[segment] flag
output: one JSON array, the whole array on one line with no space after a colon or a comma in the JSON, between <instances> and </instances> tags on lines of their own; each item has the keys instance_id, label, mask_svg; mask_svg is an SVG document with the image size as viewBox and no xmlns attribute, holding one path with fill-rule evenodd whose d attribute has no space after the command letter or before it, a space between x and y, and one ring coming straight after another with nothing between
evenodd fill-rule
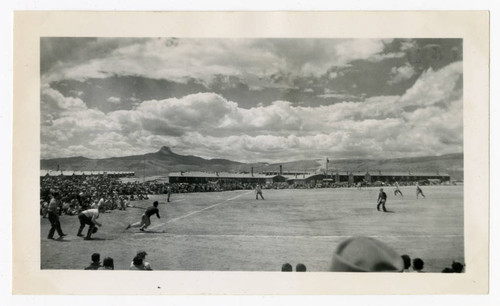
<instances>
[{"instance_id":1,"label":"flag","mask_svg":"<svg viewBox=\"0 0 500 306\"><path fill-rule=\"evenodd\" d=\"M326 162L329 163L329 159L327 158L326 157Z\"/></svg>"}]
</instances>

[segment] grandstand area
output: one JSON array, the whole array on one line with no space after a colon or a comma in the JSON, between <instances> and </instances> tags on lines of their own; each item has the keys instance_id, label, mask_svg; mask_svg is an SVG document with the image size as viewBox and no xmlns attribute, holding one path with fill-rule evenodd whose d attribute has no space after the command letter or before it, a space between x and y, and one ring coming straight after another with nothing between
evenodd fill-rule
<instances>
[{"instance_id":1,"label":"grandstand area","mask_svg":"<svg viewBox=\"0 0 500 306\"><path fill-rule=\"evenodd\" d=\"M137 250L146 250L148 254L147 260L155 270L236 271L279 271L283 263L304 263L311 272L327 271L335 247L347 237L360 235L374 237L384 242L401 254L408 254L411 258L420 257L425 261L424 272L440 272L455 260L464 262L464 219L463 186L445 186L423 186L426 199L415 199L415 186L401 187L404 197L393 195L394 187L383 187L388 194L387 209L391 212L385 213L376 211L376 202L379 188L264 189L265 200L255 200L255 193L251 190L240 190L217 192L200 192L172 194L170 203L166 203L166 194L150 195L149 199L129 202L133 205L125 211L115 210L100 215L99 221L104 224L94 236L95 240L85 241L75 235L79 225L77 216L64 215L60 217L63 230L69 235L62 240L46 240L51 223L45 218L41 218L41 269L82 269L89 264L91 254L97 252L101 254L101 259L108 256L113 258L116 270L127 270ZM160 201L160 214L162 218L151 217L152 224L146 233L136 229L124 230L128 223L139 221L144 209L152 204L154 200Z\"/></svg>"}]
</instances>

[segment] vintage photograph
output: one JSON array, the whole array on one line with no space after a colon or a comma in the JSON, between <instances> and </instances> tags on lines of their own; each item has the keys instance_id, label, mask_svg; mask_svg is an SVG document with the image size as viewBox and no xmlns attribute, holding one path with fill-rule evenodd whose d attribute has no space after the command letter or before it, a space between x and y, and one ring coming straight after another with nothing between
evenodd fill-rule
<instances>
[{"instance_id":1,"label":"vintage photograph","mask_svg":"<svg viewBox=\"0 0 500 306\"><path fill-rule=\"evenodd\" d=\"M363 38L91 37L43 37L39 38L40 54L40 152L39 156L40 270L116 270L305 272L466 273L468 262L464 247L464 188L469 182L464 182L464 113L463 38Z\"/></svg>"}]
</instances>

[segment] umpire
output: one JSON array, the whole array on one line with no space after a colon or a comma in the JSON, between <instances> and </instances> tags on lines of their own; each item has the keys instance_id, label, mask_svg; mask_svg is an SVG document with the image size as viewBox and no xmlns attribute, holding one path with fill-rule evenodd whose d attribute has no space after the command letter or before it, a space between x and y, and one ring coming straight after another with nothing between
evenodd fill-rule
<instances>
[{"instance_id":1,"label":"umpire","mask_svg":"<svg viewBox=\"0 0 500 306\"><path fill-rule=\"evenodd\" d=\"M385 209L385 204L387 199L387 195L386 194L381 187L379 194L379 196L377 202L378 202L377 206L377 210L380 211L380 206L382 206L383 211L386 212L387 212L386 207Z\"/></svg>"},{"instance_id":2,"label":"umpire","mask_svg":"<svg viewBox=\"0 0 500 306\"><path fill-rule=\"evenodd\" d=\"M59 194L56 192L50 194L50 200L47 211L48 213L48 218L51 224L51 228L48 235L48 239L54 239L53 237L56 230L60 238L61 238L67 235L63 233L59 219L59 202L60 204L59 198Z\"/></svg>"}]
</instances>

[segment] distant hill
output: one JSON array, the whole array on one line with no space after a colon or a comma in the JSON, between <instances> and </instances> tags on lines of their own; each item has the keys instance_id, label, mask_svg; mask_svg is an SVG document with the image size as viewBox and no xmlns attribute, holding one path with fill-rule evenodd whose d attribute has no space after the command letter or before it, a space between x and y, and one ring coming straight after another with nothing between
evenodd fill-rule
<instances>
[{"instance_id":1,"label":"distant hill","mask_svg":"<svg viewBox=\"0 0 500 306\"><path fill-rule=\"evenodd\" d=\"M272 164L264 163L244 163L223 159L205 159L197 156L176 154L168 147L164 146L157 152L140 155L99 159L91 159L79 156L66 158L41 159L41 169L56 170L59 166L59 170L77 170L100 171L106 170L125 171L135 171L137 176L148 175L159 175L175 171L208 171L231 172L250 172L253 166L255 173L266 171L278 171L281 164L284 171L322 171L325 167L325 160L305 160ZM385 171L389 170L406 171L440 171L449 173L453 179L463 179L463 153L456 153L439 156L435 156L389 159L359 159L331 160L328 166L330 170L337 169L341 171Z\"/></svg>"}]
</instances>

